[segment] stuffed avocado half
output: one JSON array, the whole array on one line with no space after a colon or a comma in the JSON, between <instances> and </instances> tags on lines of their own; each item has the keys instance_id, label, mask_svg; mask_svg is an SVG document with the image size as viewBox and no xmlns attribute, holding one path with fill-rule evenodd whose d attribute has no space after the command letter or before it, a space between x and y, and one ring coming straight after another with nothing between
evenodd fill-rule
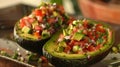
<instances>
[{"instance_id":1,"label":"stuffed avocado half","mask_svg":"<svg viewBox=\"0 0 120 67\"><path fill-rule=\"evenodd\" d=\"M15 40L19 43L18 44L24 48L34 52L39 52L37 53L42 54L42 47L45 42L51 38L54 33L61 28L66 27L67 24L72 21L72 18L71 18L66 14L62 5L59 5L55 3L52 4L48 3L42 3L39 7L34 9L31 13L31 14L22 18L15 24L14 31L14 36Z\"/></svg>"},{"instance_id":2,"label":"stuffed avocado half","mask_svg":"<svg viewBox=\"0 0 120 67\"><path fill-rule=\"evenodd\" d=\"M103 23L91 20L85 19L81 20L76 20L69 24L68 28L63 29L61 32L59 32L52 37L43 47L43 53L48 59L51 63L57 67L84 67L88 65L90 65L99 61L105 57L109 52L113 44L113 38L114 40L113 32L109 26Z\"/></svg>"}]
</instances>

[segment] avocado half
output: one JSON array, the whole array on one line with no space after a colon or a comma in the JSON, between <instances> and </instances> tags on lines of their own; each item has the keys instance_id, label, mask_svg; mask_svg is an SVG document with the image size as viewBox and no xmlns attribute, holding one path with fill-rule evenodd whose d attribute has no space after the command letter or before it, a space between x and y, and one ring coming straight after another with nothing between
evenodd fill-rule
<instances>
[{"instance_id":1,"label":"avocado half","mask_svg":"<svg viewBox=\"0 0 120 67\"><path fill-rule=\"evenodd\" d=\"M43 47L43 55L47 57L51 64L52 64L56 67L87 67L98 62L108 55L109 51L110 51L112 46L113 46L114 35L113 32L109 26L110 25L107 25L103 23L108 29L109 27L111 32L109 33L108 34L108 38L107 36L108 41L107 44L104 45L104 46L97 50L92 52L88 52L84 54L68 54L63 52L59 52L55 51L58 46L57 44L56 46L56 41L58 40L59 36L62 32L62 31L55 34ZM100 22L92 21L94 20L89 20L89 22L94 23L98 23Z\"/></svg>"},{"instance_id":2,"label":"avocado half","mask_svg":"<svg viewBox=\"0 0 120 67\"><path fill-rule=\"evenodd\" d=\"M51 4L53 3L42 3L39 7L34 9L31 13L31 14L22 18L15 24L14 29L14 38L19 45L28 50L33 52L38 53L41 55L42 55L42 48L45 43L52 37L55 32L57 32L57 29L58 31L60 27L61 28L66 27L68 23L67 22L71 19L64 11L64 9L62 5L59 5L55 3Z\"/></svg>"}]
</instances>

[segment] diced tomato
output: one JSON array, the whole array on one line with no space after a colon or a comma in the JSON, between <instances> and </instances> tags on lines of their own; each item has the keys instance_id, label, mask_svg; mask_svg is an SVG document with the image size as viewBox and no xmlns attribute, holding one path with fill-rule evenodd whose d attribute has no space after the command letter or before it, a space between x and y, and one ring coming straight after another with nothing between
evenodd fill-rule
<instances>
[{"instance_id":1,"label":"diced tomato","mask_svg":"<svg viewBox=\"0 0 120 67\"><path fill-rule=\"evenodd\" d=\"M89 38L93 40L95 40L95 36L96 38L95 33L96 32L89 31L88 34Z\"/></svg>"},{"instance_id":2,"label":"diced tomato","mask_svg":"<svg viewBox=\"0 0 120 67\"><path fill-rule=\"evenodd\" d=\"M91 52L96 50L97 49L93 46L91 45L87 48L88 50L89 51Z\"/></svg>"},{"instance_id":3,"label":"diced tomato","mask_svg":"<svg viewBox=\"0 0 120 67\"><path fill-rule=\"evenodd\" d=\"M35 9L34 14L37 16L43 16L42 12L43 11L39 9Z\"/></svg>"},{"instance_id":4,"label":"diced tomato","mask_svg":"<svg viewBox=\"0 0 120 67\"><path fill-rule=\"evenodd\" d=\"M98 27L102 26L102 24L97 24L96 27Z\"/></svg>"},{"instance_id":5,"label":"diced tomato","mask_svg":"<svg viewBox=\"0 0 120 67\"><path fill-rule=\"evenodd\" d=\"M89 38L88 37L84 37L83 43L84 41L84 43L88 43L89 42Z\"/></svg>"},{"instance_id":6,"label":"diced tomato","mask_svg":"<svg viewBox=\"0 0 120 67\"><path fill-rule=\"evenodd\" d=\"M85 28L83 31L83 34L87 35L88 33L88 32Z\"/></svg>"},{"instance_id":7,"label":"diced tomato","mask_svg":"<svg viewBox=\"0 0 120 67\"><path fill-rule=\"evenodd\" d=\"M46 15L47 13L48 15L48 9L50 9L45 6L41 6L40 9L42 13L42 16Z\"/></svg>"},{"instance_id":8,"label":"diced tomato","mask_svg":"<svg viewBox=\"0 0 120 67\"><path fill-rule=\"evenodd\" d=\"M78 30L79 29L75 28L73 29L73 33L77 32Z\"/></svg>"},{"instance_id":9,"label":"diced tomato","mask_svg":"<svg viewBox=\"0 0 120 67\"><path fill-rule=\"evenodd\" d=\"M64 8L61 4L60 6L59 4L58 9L59 10L61 14L65 13Z\"/></svg>"},{"instance_id":10,"label":"diced tomato","mask_svg":"<svg viewBox=\"0 0 120 67\"><path fill-rule=\"evenodd\" d=\"M36 20L33 18L28 18L27 21L30 23L32 23Z\"/></svg>"},{"instance_id":11,"label":"diced tomato","mask_svg":"<svg viewBox=\"0 0 120 67\"><path fill-rule=\"evenodd\" d=\"M67 44L72 48L74 45L79 45L80 47L84 47L85 46L85 42L83 41L79 41L71 40L71 42Z\"/></svg>"},{"instance_id":12,"label":"diced tomato","mask_svg":"<svg viewBox=\"0 0 120 67\"><path fill-rule=\"evenodd\" d=\"M34 11L34 13L36 17L39 22L43 22L42 21L44 15L42 11L43 10L37 9Z\"/></svg>"},{"instance_id":13,"label":"diced tomato","mask_svg":"<svg viewBox=\"0 0 120 67\"><path fill-rule=\"evenodd\" d=\"M48 18L48 21L50 24L55 22L55 18Z\"/></svg>"},{"instance_id":14,"label":"diced tomato","mask_svg":"<svg viewBox=\"0 0 120 67\"><path fill-rule=\"evenodd\" d=\"M96 31L98 31L104 33L105 31L105 30L102 25L103 24L97 24L96 27Z\"/></svg>"},{"instance_id":15,"label":"diced tomato","mask_svg":"<svg viewBox=\"0 0 120 67\"><path fill-rule=\"evenodd\" d=\"M31 23L35 21L35 19L33 18L27 17L25 17L21 19L20 22L20 27L23 28L25 26L30 26Z\"/></svg>"},{"instance_id":16,"label":"diced tomato","mask_svg":"<svg viewBox=\"0 0 120 67\"><path fill-rule=\"evenodd\" d=\"M94 32L90 31L88 32L88 36L94 36Z\"/></svg>"},{"instance_id":17,"label":"diced tomato","mask_svg":"<svg viewBox=\"0 0 120 67\"><path fill-rule=\"evenodd\" d=\"M74 46L75 42L74 40L71 40L70 43L67 44L72 48Z\"/></svg>"},{"instance_id":18,"label":"diced tomato","mask_svg":"<svg viewBox=\"0 0 120 67\"><path fill-rule=\"evenodd\" d=\"M83 21L83 25L86 29L88 26L88 22L85 18Z\"/></svg>"},{"instance_id":19,"label":"diced tomato","mask_svg":"<svg viewBox=\"0 0 120 67\"><path fill-rule=\"evenodd\" d=\"M107 36L105 35L104 34L103 39L107 39Z\"/></svg>"},{"instance_id":20,"label":"diced tomato","mask_svg":"<svg viewBox=\"0 0 120 67\"><path fill-rule=\"evenodd\" d=\"M40 38L41 37L39 31L37 31L33 33L34 36L38 38Z\"/></svg>"},{"instance_id":21,"label":"diced tomato","mask_svg":"<svg viewBox=\"0 0 120 67\"><path fill-rule=\"evenodd\" d=\"M105 33L105 29L102 28L100 31L100 32Z\"/></svg>"},{"instance_id":22,"label":"diced tomato","mask_svg":"<svg viewBox=\"0 0 120 67\"><path fill-rule=\"evenodd\" d=\"M35 19L33 18L28 17L24 17L22 20L25 22L27 22L31 23L35 21Z\"/></svg>"},{"instance_id":23,"label":"diced tomato","mask_svg":"<svg viewBox=\"0 0 120 67\"><path fill-rule=\"evenodd\" d=\"M102 46L103 45L99 44L96 46L96 50L100 49Z\"/></svg>"},{"instance_id":24,"label":"diced tomato","mask_svg":"<svg viewBox=\"0 0 120 67\"><path fill-rule=\"evenodd\" d=\"M98 34L94 35L96 36L95 39L97 39L101 36Z\"/></svg>"},{"instance_id":25,"label":"diced tomato","mask_svg":"<svg viewBox=\"0 0 120 67\"><path fill-rule=\"evenodd\" d=\"M72 47L69 46L65 47L64 51L65 53L69 53L71 49L71 48Z\"/></svg>"},{"instance_id":26,"label":"diced tomato","mask_svg":"<svg viewBox=\"0 0 120 67\"><path fill-rule=\"evenodd\" d=\"M92 40L96 40L95 37L96 36L90 36L88 37Z\"/></svg>"},{"instance_id":27,"label":"diced tomato","mask_svg":"<svg viewBox=\"0 0 120 67\"><path fill-rule=\"evenodd\" d=\"M36 16L37 20L40 22L44 21L43 20L43 17L41 16Z\"/></svg>"},{"instance_id":28,"label":"diced tomato","mask_svg":"<svg viewBox=\"0 0 120 67\"><path fill-rule=\"evenodd\" d=\"M24 28L22 27L26 26L26 24L23 20L22 18L20 21L20 28Z\"/></svg>"},{"instance_id":29,"label":"diced tomato","mask_svg":"<svg viewBox=\"0 0 120 67\"><path fill-rule=\"evenodd\" d=\"M80 43L77 41L73 41L74 46L75 45L79 45Z\"/></svg>"},{"instance_id":30,"label":"diced tomato","mask_svg":"<svg viewBox=\"0 0 120 67\"><path fill-rule=\"evenodd\" d=\"M82 49L83 52L87 52L89 50L85 47L83 48Z\"/></svg>"},{"instance_id":31,"label":"diced tomato","mask_svg":"<svg viewBox=\"0 0 120 67\"><path fill-rule=\"evenodd\" d=\"M59 9L62 11L64 11L64 7L61 5L59 5Z\"/></svg>"},{"instance_id":32,"label":"diced tomato","mask_svg":"<svg viewBox=\"0 0 120 67\"><path fill-rule=\"evenodd\" d=\"M70 18L67 23L69 24L73 24L71 23L76 19L74 17L70 17Z\"/></svg>"},{"instance_id":33,"label":"diced tomato","mask_svg":"<svg viewBox=\"0 0 120 67\"><path fill-rule=\"evenodd\" d=\"M80 41L79 44L81 47L85 47L85 41Z\"/></svg>"},{"instance_id":34,"label":"diced tomato","mask_svg":"<svg viewBox=\"0 0 120 67\"><path fill-rule=\"evenodd\" d=\"M41 58L43 63L47 63L48 61L46 57L42 56L39 58Z\"/></svg>"},{"instance_id":35,"label":"diced tomato","mask_svg":"<svg viewBox=\"0 0 120 67\"><path fill-rule=\"evenodd\" d=\"M41 26L37 25L35 27L36 32L37 31L41 31L43 28Z\"/></svg>"}]
</instances>

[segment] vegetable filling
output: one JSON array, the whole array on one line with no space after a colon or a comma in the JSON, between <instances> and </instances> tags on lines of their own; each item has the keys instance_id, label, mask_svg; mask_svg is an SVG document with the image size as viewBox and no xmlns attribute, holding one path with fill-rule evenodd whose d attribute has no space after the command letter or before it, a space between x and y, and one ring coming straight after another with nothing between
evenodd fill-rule
<instances>
[{"instance_id":1,"label":"vegetable filling","mask_svg":"<svg viewBox=\"0 0 120 67\"><path fill-rule=\"evenodd\" d=\"M66 26L68 21L68 23L72 21L73 20L68 20L71 18L69 17L65 14L65 12L63 6L55 4L55 3L52 4L44 3L41 5L40 6L40 7L33 10L32 13L28 16L26 16L21 19L20 18L19 24L19 28L22 32L19 33L24 34L29 34L33 36L37 39L44 39L48 38L60 28L65 26L65 24Z\"/></svg>"},{"instance_id":2,"label":"vegetable filling","mask_svg":"<svg viewBox=\"0 0 120 67\"><path fill-rule=\"evenodd\" d=\"M91 21L85 19L83 20L79 20L73 21L71 24L70 22L68 28L64 29L63 28L63 33L61 34L60 35L57 41L57 43L58 47L54 50L58 52L63 52L69 54L84 54L88 52L92 52L98 50L106 44L107 44L109 32L110 29L108 28L104 25L100 23L91 22Z\"/></svg>"}]
</instances>

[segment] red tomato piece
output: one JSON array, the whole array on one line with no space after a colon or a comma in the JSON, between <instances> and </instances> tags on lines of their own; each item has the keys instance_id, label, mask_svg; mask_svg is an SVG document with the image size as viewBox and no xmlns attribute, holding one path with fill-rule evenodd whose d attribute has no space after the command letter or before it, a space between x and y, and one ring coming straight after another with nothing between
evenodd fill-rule
<instances>
[{"instance_id":1,"label":"red tomato piece","mask_svg":"<svg viewBox=\"0 0 120 67\"><path fill-rule=\"evenodd\" d=\"M96 40L101 36L99 34L94 35L96 36L95 38Z\"/></svg>"},{"instance_id":2,"label":"red tomato piece","mask_svg":"<svg viewBox=\"0 0 120 67\"><path fill-rule=\"evenodd\" d=\"M71 49L71 48L72 47L69 46L65 47L64 51L65 53L69 53Z\"/></svg>"},{"instance_id":3,"label":"red tomato piece","mask_svg":"<svg viewBox=\"0 0 120 67\"><path fill-rule=\"evenodd\" d=\"M42 56L39 58L41 58L43 63L47 63L48 61L46 57Z\"/></svg>"},{"instance_id":4,"label":"red tomato piece","mask_svg":"<svg viewBox=\"0 0 120 67\"><path fill-rule=\"evenodd\" d=\"M79 45L80 43L77 41L73 41L74 46L75 45Z\"/></svg>"},{"instance_id":5,"label":"red tomato piece","mask_svg":"<svg viewBox=\"0 0 120 67\"><path fill-rule=\"evenodd\" d=\"M105 31L105 30L102 25L103 24L97 24L96 27L96 31L98 31L104 33Z\"/></svg>"},{"instance_id":6,"label":"red tomato piece","mask_svg":"<svg viewBox=\"0 0 120 67\"><path fill-rule=\"evenodd\" d=\"M34 12L34 14L35 14L38 21L41 22L42 22L43 16L44 16L42 10L38 9L37 8Z\"/></svg>"},{"instance_id":7,"label":"red tomato piece","mask_svg":"<svg viewBox=\"0 0 120 67\"><path fill-rule=\"evenodd\" d=\"M61 14L65 13L64 8L62 5L58 5L57 7L58 9L56 10L59 10Z\"/></svg>"},{"instance_id":8,"label":"red tomato piece","mask_svg":"<svg viewBox=\"0 0 120 67\"><path fill-rule=\"evenodd\" d=\"M100 49L102 46L103 45L99 44L96 46L96 50Z\"/></svg>"},{"instance_id":9,"label":"red tomato piece","mask_svg":"<svg viewBox=\"0 0 120 67\"><path fill-rule=\"evenodd\" d=\"M35 9L34 14L37 16L43 16L42 12L43 11L39 9Z\"/></svg>"},{"instance_id":10,"label":"red tomato piece","mask_svg":"<svg viewBox=\"0 0 120 67\"><path fill-rule=\"evenodd\" d=\"M33 33L34 36L38 38L40 38L41 37L39 31L37 31Z\"/></svg>"},{"instance_id":11,"label":"red tomato piece","mask_svg":"<svg viewBox=\"0 0 120 67\"><path fill-rule=\"evenodd\" d=\"M20 21L20 28L24 28L22 27L26 26L26 24L22 18Z\"/></svg>"},{"instance_id":12,"label":"red tomato piece","mask_svg":"<svg viewBox=\"0 0 120 67\"><path fill-rule=\"evenodd\" d=\"M55 18L49 18L48 21L50 24L55 22Z\"/></svg>"},{"instance_id":13,"label":"red tomato piece","mask_svg":"<svg viewBox=\"0 0 120 67\"><path fill-rule=\"evenodd\" d=\"M83 25L86 29L88 26L88 22L85 18L83 21Z\"/></svg>"},{"instance_id":14,"label":"red tomato piece","mask_svg":"<svg viewBox=\"0 0 120 67\"><path fill-rule=\"evenodd\" d=\"M87 48L88 50L89 51L91 52L96 50L97 49L93 46L91 45Z\"/></svg>"},{"instance_id":15,"label":"red tomato piece","mask_svg":"<svg viewBox=\"0 0 120 67\"><path fill-rule=\"evenodd\" d=\"M33 18L28 17L24 17L23 20L24 22L28 22L31 23L35 21L35 19Z\"/></svg>"},{"instance_id":16,"label":"red tomato piece","mask_svg":"<svg viewBox=\"0 0 120 67\"><path fill-rule=\"evenodd\" d=\"M68 43L71 48L74 46L75 42L74 40L71 40L70 43Z\"/></svg>"},{"instance_id":17,"label":"red tomato piece","mask_svg":"<svg viewBox=\"0 0 120 67\"><path fill-rule=\"evenodd\" d=\"M85 28L83 31L83 34L88 35L88 32Z\"/></svg>"},{"instance_id":18,"label":"red tomato piece","mask_svg":"<svg viewBox=\"0 0 120 67\"><path fill-rule=\"evenodd\" d=\"M81 48L85 47L85 41L80 41L79 43L80 47L83 47Z\"/></svg>"},{"instance_id":19,"label":"red tomato piece","mask_svg":"<svg viewBox=\"0 0 120 67\"><path fill-rule=\"evenodd\" d=\"M71 23L76 19L74 17L70 17L70 18L67 23L69 24L73 24ZM64 20L63 19L63 21L64 21Z\"/></svg>"},{"instance_id":20,"label":"red tomato piece","mask_svg":"<svg viewBox=\"0 0 120 67\"><path fill-rule=\"evenodd\" d=\"M88 34L88 36L93 36L94 33L91 31L89 31Z\"/></svg>"},{"instance_id":21,"label":"red tomato piece","mask_svg":"<svg viewBox=\"0 0 120 67\"><path fill-rule=\"evenodd\" d=\"M37 20L40 22L44 21L43 20L43 17L41 16L36 16Z\"/></svg>"},{"instance_id":22,"label":"red tomato piece","mask_svg":"<svg viewBox=\"0 0 120 67\"><path fill-rule=\"evenodd\" d=\"M88 37L92 40L96 40L95 37L96 36L90 36Z\"/></svg>"},{"instance_id":23,"label":"red tomato piece","mask_svg":"<svg viewBox=\"0 0 120 67\"><path fill-rule=\"evenodd\" d=\"M77 32L78 30L79 29L75 28L73 29L73 33Z\"/></svg>"},{"instance_id":24,"label":"red tomato piece","mask_svg":"<svg viewBox=\"0 0 120 67\"><path fill-rule=\"evenodd\" d=\"M33 18L29 18L26 20L30 23L34 22L36 20Z\"/></svg>"},{"instance_id":25,"label":"red tomato piece","mask_svg":"<svg viewBox=\"0 0 120 67\"><path fill-rule=\"evenodd\" d=\"M43 28L41 26L37 25L35 27L36 32L37 31L41 31Z\"/></svg>"},{"instance_id":26,"label":"red tomato piece","mask_svg":"<svg viewBox=\"0 0 120 67\"><path fill-rule=\"evenodd\" d=\"M20 27L23 28L25 26L30 26L31 23L35 21L35 19L33 18L27 17L25 17L21 19L20 22Z\"/></svg>"},{"instance_id":27,"label":"red tomato piece","mask_svg":"<svg viewBox=\"0 0 120 67\"><path fill-rule=\"evenodd\" d=\"M84 41L83 39L84 43L88 43L89 42L89 38L88 37L84 37Z\"/></svg>"}]
</instances>

